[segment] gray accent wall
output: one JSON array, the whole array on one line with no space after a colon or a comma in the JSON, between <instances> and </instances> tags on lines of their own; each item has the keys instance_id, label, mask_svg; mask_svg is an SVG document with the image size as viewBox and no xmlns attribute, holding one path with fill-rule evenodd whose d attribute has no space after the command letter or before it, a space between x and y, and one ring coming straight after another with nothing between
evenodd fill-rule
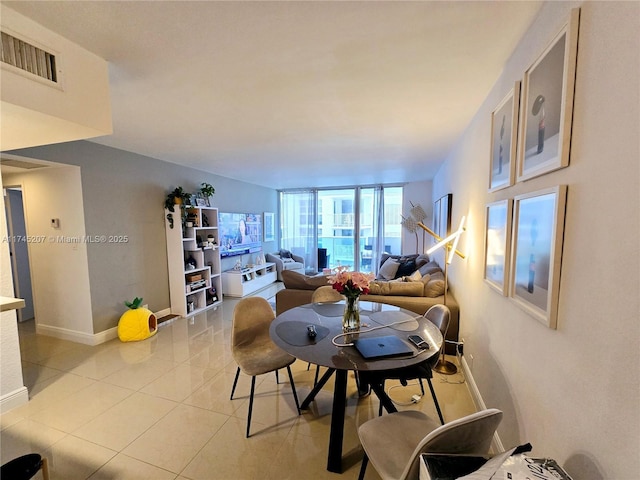
<instances>
[{"instance_id":1,"label":"gray accent wall","mask_svg":"<svg viewBox=\"0 0 640 480\"><path fill-rule=\"evenodd\" d=\"M222 211L261 213L265 211L277 212L277 191L271 189L227 178L86 141L79 141L11 151L16 155L80 167L84 207L86 234L125 237L129 240L119 243L91 243L87 245L87 251L94 334L116 327L124 308L123 302L141 296L152 311L160 311L170 307L166 245L163 203L167 192L180 184L187 191L195 192L202 182L208 182L217 189L212 203ZM266 252L276 249L277 242L263 245ZM226 260L222 268L232 268ZM73 293L69 292L69 301L73 301Z\"/></svg>"}]
</instances>

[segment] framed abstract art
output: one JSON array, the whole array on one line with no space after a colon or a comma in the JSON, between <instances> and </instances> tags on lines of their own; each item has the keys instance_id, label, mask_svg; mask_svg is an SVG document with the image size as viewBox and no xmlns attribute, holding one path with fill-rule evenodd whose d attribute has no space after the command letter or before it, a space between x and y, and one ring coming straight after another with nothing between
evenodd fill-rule
<instances>
[{"instance_id":1,"label":"framed abstract art","mask_svg":"<svg viewBox=\"0 0 640 480\"><path fill-rule=\"evenodd\" d=\"M519 306L539 321L551 328L556 328L560 280L567 186L562 185L520 195L515 197L513 207L513 224L509 296Z\"/></svg>"},{"instance_id":2,"label":"framed abstract art","mask_svg":"<svg viewBox=\"0 0 640 480\"><path fill-rule=\"evenodd\" d=\"M570 18L552 42L527 70L523 79L520 129L518 150L517 181L523 181L568 166L569 161L578 40L580 9L572 9Z\"/></svg>"},{"instance_id":3,"label":"framed abstract art","mask_svg":"<svg viewBox=\"0 0 640 480\"><path fill-rule=\"evenodd\" d=\"M519 106L520 102L520 82L515 82L514 86L491 114L491 135L489 191L492 192L513 185L515 178L515 172Z\"/></svg>"},{"instance_id":4,"label":"framed abstract art","mask_svg":"<svg viewBox=\"0 0 640 480\"><path fill-rule=\"evenodd\" d=\"M484 279L490 286L503 295L507 295L508 277L509 270L512 208L512 199L507 199L486 205L485 232L485 238Z\"/></svg>"}]
</instances>

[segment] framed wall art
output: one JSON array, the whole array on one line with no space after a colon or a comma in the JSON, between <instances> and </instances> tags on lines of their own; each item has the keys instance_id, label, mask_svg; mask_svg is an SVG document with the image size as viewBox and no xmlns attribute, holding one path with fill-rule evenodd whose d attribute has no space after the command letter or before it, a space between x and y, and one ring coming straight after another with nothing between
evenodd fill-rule
<instances>
[{"instance_id":1,"label":"framed wall art","mask_svg":"<svg viewBox=\"0 0 640 480\"><path fill-rule=\"evenodd\" d=\"M451 232L451 218L452 198L452 194L448 194L443 196L434 202L434 210L433 215L434 219L433 226L433 231L442 238L448 236ZM437 239L433 239L433 244L437 243Z\"/></svg>"},{"instance_id":2,"label":"framed wall art","mask_svg":"<svg viewBox=\"0 0 640 480\"><path fill-rule=\"evenodd\" d=\"M507 199L486 205L485 236L484 280L493 288L503 295L507 295L508 277L509 270L512 208L513 200Z\"/></svg>"},{"instance_id":3,"label":"framed wall art","mask_svg":"<svg viewBox=\"0 0 640 480\"><path fill-rule=\"evenodd\" d=\"M491 135L489 191L492 192L513 185L515 178L515 172L519 106L520 102L520 83L519 80L491 114Z\"/></svg>"},{"instance_id":4,"label":"framed wall art","mask_svg":"<svg viewBox=\"0 0 640 480\"><path fill-rule=\"evenodd\" d=\"M523 79L520 130L518 150L517 181L523 181L568 166L569 160L578 39L580 9L572 9L569 20L547 48L525 73Z\"/></svg>"},{"instance_id":5,"label":"framed wall art","mask_svg":"<svg viewBox=\"0 0 640 480\"><path fill-rule=\"evenodd\" d=\"M264 212L263 214L264 218L263 241L266 242L275 241L275 214L272 212Z\"/></svg>"},{"instance_id":6,"label":"framed wall art","mask_svg":"<svg viewBox=\"0 0 640 480\"><path fill-rule=\"evenodd\" d=\"M562 185L514 197L513 209L512 258L509 291L509 296L525 311L550 328L556 328L563 238L567 187Z\"/></svg>"}]
</instances>

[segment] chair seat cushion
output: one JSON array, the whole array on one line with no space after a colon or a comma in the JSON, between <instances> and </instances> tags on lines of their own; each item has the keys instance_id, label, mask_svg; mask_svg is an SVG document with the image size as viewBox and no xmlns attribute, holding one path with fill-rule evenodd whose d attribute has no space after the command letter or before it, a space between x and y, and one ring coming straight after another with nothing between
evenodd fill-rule
<instances>
[{"instance_id":1,"label":"chair seat cushion","mask_svg":"<svg viewBox=\"0 0 640 480\"><path fill-rule=\"evenodd\" d=\"M274 371L286 367L295 361L295 357L293 357L273 343L269 342L264 342L263 344L253 343L247 348L242 348L236 347L233 351L233 358L244 373L250 376L255 376Z\"/></svg>"},{"instance_id":2,"label":"chair seat cushion","mask_svg":"<svg viewBox=\"0 0 640 480\"><path fill-rule=\"evenodd\" d=\"M383 480L399 479L408 464L416 447L424 437L441 425L422 412L410 410L384 415L368 421L361 425L358 430L361 443L371 462ZM386 432L382 436L380 432Z\"/></svg>"}]
</instances>

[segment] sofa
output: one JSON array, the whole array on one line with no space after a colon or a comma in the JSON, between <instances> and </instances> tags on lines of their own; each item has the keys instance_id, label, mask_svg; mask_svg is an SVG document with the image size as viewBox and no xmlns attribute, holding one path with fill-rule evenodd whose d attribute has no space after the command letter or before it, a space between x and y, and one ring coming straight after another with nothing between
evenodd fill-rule
<instances>
[{"instance_id":1,"label":"sofa","mask_svg":"<svg viewBox=\"0 0 640 480\"><path fill-rule=\"evenodd\" d=\"M386 254L382 256L380 272L385 273L383 266L390 258L399 265L395 272L391 275L387 269L387 276L379 276L370 283L370 292L366 295L361 295L360 300L394 305L414 312L418 314L424 314L431 306L444 303L444 274L436 262L430 261L426 255L395 256ZM328 284L328 276L323 275L313 276L307 276L297 271L289 270L283 270L282 275L285 288L276 293L276 314L280 314L294 307L312 302L313 292L319 287ZM451 312L450 324L446 336L446 340L457 342L459 333L459 307L454 297L447 291L447 305ZM446 353L452 355L456 354L456 345L447 343ZM410 275L405 275L410 269L414 269Z\"/></svg>"},{"instance_id":2,"label":"sofa","mask_svg":"<svg viewBox=\"0 0 640 480\"><path fill-rule=\"evenodd\" d=\"M298 255L294 254L287 250L283 249L277 252L266 254L265 258L266 262L275 263L277 274L277 278L279 281L283 281L282 273L285 271L293 271L301 274L305 274L305 269L304 258Z\"/></svg>"}]
</instances>

